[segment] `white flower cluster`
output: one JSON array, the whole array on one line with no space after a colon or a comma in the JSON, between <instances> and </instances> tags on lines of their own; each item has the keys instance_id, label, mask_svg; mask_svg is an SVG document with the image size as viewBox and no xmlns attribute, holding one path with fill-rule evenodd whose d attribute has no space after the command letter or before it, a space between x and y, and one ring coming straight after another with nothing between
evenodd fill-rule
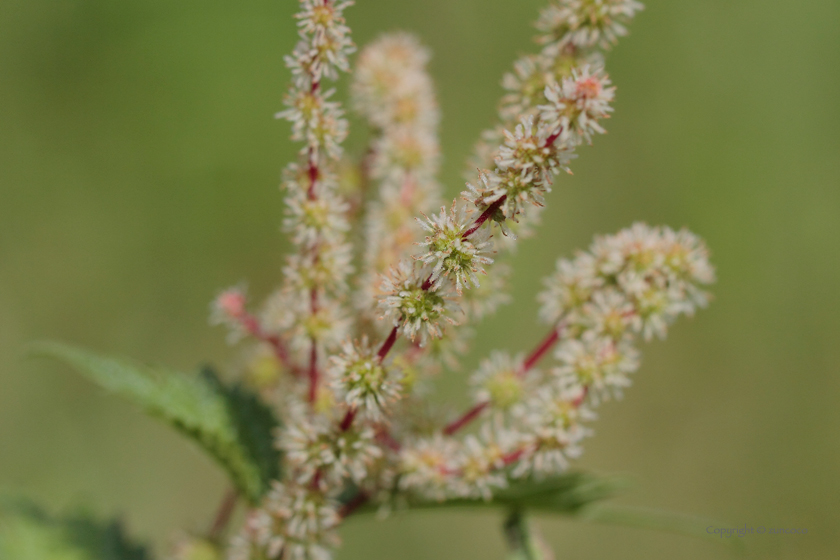
<instances>
[{"instance_id":1,"label":"white flower cluster","mask_svg":"<svg viewBox=\"0 0 840 560\"><path fill-rule=\"evenodd\" d=\"M287 109L277 115L293 123L293 140L303 142L300 161L289 165L284 174L287 207L283 227L298 250L290 255L284 268L284 285L266 304L262 319L268 330L284 334L296 356L303 356L311 362L308 367L313 370L347 336L350 321L342 305L347 289L346 279L351 270L352 246L345 241L350 227L347 218L349 206L339 195L336 163L341 154L341 144L347 133L347 122L339 103L327 101L335 90L324 91L323 79L337 79L339 71L349 71L348 55L355 50L342 12L353 2L334 0L302 0L297 15L300 39L293 53L286 61L294 76L286 101Z\"/></svg>"},{"instance_id":2,"label":"white flower cluster","mask_svg":"<svg viewBox=\"0 0 840 560\"><path fill-rule=\"evenodd\" d=\"M584 142L591 143L592 134L601 134L605 132L599 121L608 118L613 109L610 105L614 97L614 87L609 87L610 81L600 69L592 71L588 64L579 69L573 69L570 77L563 79L561 83L551 83L546 86L545 96L549 103L538 107L541 111L540 116L541 121L563 129L572 135L571 143L576 145Z\"/></svg>"},{"instance_id":3,"label":"white flower cluster","mask_svg":"<svg viewBox=\"0 0 840 560\"><path fill-rule=\"evenodd\" d=\"M639 11L643 9L643 5L635 0L555 0L542 11L537 27L546 34L542 39L543 43L554 44L560 47L571 47L577 49L589 49L595 47L610 48L618 38L627 34L625 24Z\"/></svg>"},{"instance_id":4,"label":"white flower cluster","mask_svg":"<svg viewBox=\"0 0 840 560\"><path fill-rule=\"evenodd\" d=\"M250 513L241 532L232 539L228 559L233 560L278 559L289 560L330 560L332 556L331 549L338 545L339 540L335 529L340 522L339 503L326 498L319 490L293 484L282 484L277 482L265 498L262 507L254 510Z\"/></svg>"},{"instance_id":5,"label":"white flower cluster","mask_svg":"<svg viewBox=\"0 0 840 560\"><path fill-rule=\"evenodd\" d=\"M482 318L508 299L503 285L512 267L496 263L498 248L523 231L541 207L556 175L566 169L577 148L604 131L602 122L611 115L614 89L602 68L601 49L625 32L622 26L641 6L630 0L556 0L540 19L542 53L523 58L505 79L500 128L484 135L494 145L484 150L477 180L450 206L440 206L438 129L439 113L426 67L430 56L414 37L403 33L385 35L361 51L351 87L353 104L372 130L369 148L357 165L341 152L348 129L341 107L322 83L348 69L353 46L342 11L351 3L341 0L299 0L299 43L286 61L294 79L279 117L288 120L301 149L282 177L287 206L282 226L295 246L283 269L283 283L258 315L249 314L243 289L230 289L216 299L213 320L229 324L236 335L255 338L245 367L282 418L275 445L282 453L281 477L250 515L230 547L230 560L329 560L337 543L336 526L365 500L387 508L416 499L490 498L516 478L555 476L579 455L597 405L621 392L638 366L637 339L664 335L668 324L707 302L701 287L715 278L704 244L690 232L636 225L613 236L597 238L590 251L560 262L540 297L542 317L552 328L530 354L491 353L470 379L473 407L447 425L426 399L431 375L454 367L454 356L464 352L471 330L461 325ZM359 188L347 201L343 197L346 175L358 177ZM537 363L548 355L554 362L538 370ZM460 432L477 420L477 429L462 436ZM351 279L352 263L359 262L359 274Z\"/></svg>"},{"instance_id":6,"label":"white flower cluster","mask_svg":"<svg viewBox=\"0 0 840 560\"><path fill-rule=\"evenodd\" d=\"M363 272L359 279L360 291L357 303L361 313L370 316L377 302L378 277L400 260L409 256L420 232L412 218L439 205L440 187L436 179L439 168L439 147L437 131L440 116L431 79L425 69L431 56L415 37L406 33L393 33L382 36L361 51L352 85L354 106L373 128L375 133L365 165L368 175L377 183L379 200L370 204L365 220L365 248Z\"/></svg>"},{"instance_id":7,"label":"white flower cluster","mask_svg":"<svg viewBox=\"0 0 840 560\"><path fill-rule=\"evenodd\" d=\"M573 261L559 260L556 273L546 281L547 289L539 296L543 318L553 326L548 338L527 358L496 351L483 363L471 378L475 405L468 413L448 426L446 433L452 434L480 415L484 419L478 433L459 440L442 436L419 439L401 452L402 470L411 476L401 478L402 490L415 492L429 499L490 497L493 488L504 488L510 478L552 476L564 471L570 461L581 454L581 440L592 432L584 424L596 418L593 410L601 401L620 394L631 383L628 376L638 368L638 353L633 342L636 337L664 336L666 325L682 314L689 315L708 300L701 287L715 280L704 243L691 233L637 224L615 235L597 238L589 253L580 253ZM535 361L553 350L555 365L543 373L534 368Z\"/></svg>"},{"instance_id":8,"label":"white flower cluster","mask_svg":"<svg viewBox=\"0 0 840 560\"><path fill-rule=\"evenodd\" d=\"M643 6L633 0L554 0L542 13L536 27L543 32L536 41L544 46L540 53L525 55L515 62L514 71L505 75L502 84L506 91L499 108L501 126L485 131L476 149L469 176L472 177L472 169L493 169L507 130L512 130L527 117L537 117L545 126L560 125L564 132L565 151L569 152L583 141L589 143L593 133L604 133L598 121L608 116L614 93L603 70L603 51L626 33L625 25ZM508 227L518 235L530 236L539 218L539 208L533 208L527 213L520 213ZM534 196L527 196L527 202L538 202L548 189L538 184ZM513 249L512 236L508 236L499 248Z\"/></svg>"},{"instance_id":9,"label":"white flower cluster","mask_svg":"<svg viewBox=\"0 0 840 560\"><path fill-rule=\"evenodd\" d=\"M364 480L368 467L382 455L371 427L363 425L343 428L329 412L336 395L325 378L328 357L347 337L351 321L344 307L354 248L347 242L349 206L339 194L337 168L348 126L339 102L329 101L335 90L323 88L324 79L337 80L340 71L349 71L348 55L355 50L342 12L353 2L341 0L300 0L300 10L297 15L300 39L292 55L285 58L294 78L284 102L287 108L276 116L292 124L292 139L302 143L298 161L287 166L283 178L286 206L283 228L296 248L286 259L283 285L266 303L258 319L243 312L238 316L228 313L232 321L252 325L245 330L276 349L275 354L294 378L282 400L282 414L285 426L276 443L284 452L286 478L275 486L259 508L254 510L232 547L231 558L328 559L336 542L333 530L340 520L335 499L344 480ZM229 306L234 299L228 295L219 299L219 307Z\"/></svg>"},{"instance_id":10,"label":"white flower cluster","mask_svg":"<svg viewBox=\"0 0 840 560\"><path fill-rule=\"evenodd\" d=\"M648 340L654 335L664 338L667 325L681 314L692 315L697 306L706 306L709 296L699 287L714 281L714 272L708 260L708 251L703 241L687 230L674 231L666 227L653 227L638 223L614 236L597 237L589 252L579 254L573 261L558 260L557 271L546 283L546 290L539 295L542 319L550 324L563 323L567 329L589 331L600 337L605 335L619 341L628 333L641 334Z\"/></svg>"},{"instance_id":11,"label":"white flower cluster","mask_svg":"<svg viewBox=\"0 0 840 560\"><path fill-rule=\"evenodd\" d=\"M461 310L454 302L454 296L448 283L432 283L433 269L403 259L383 279L381 291L385 294L379 304L385 318L411 341L419 340L421 346L425 345L429 339L442 338L445 324L458 324L452 316Z\"/></svg>"},{"instance_id":12,"label":"white flower cluster","mask_svg":"<svg viewBox=\"0 0 840 560\"><path fill-rule=\"evenodd\" d=\"M370 346L367 337L363 337L361 341L356 343L346 342L343 346L340 354L332 358L330 372L334 389L349 409L356 411L363 417L380 422L388 414L390 406L401 398L401 375L396 369L382 362L376 354L376 350Z\"/></svg>"},{"instance_id":13,"label":"white flower cluster","mask_svg":"<svg viewBox=\"0 0 840 560\"><path fill-rule=\"evenodd\" d=\"M371 426L356 424L345 429L326 408L332 403L320 403L313 411L292 402L289 407L293 412L288 415L288 424L278 437L278 447L284 451L286 465L289 471L288 476L298 483L320 488L328 493L338 487L346 480L352 480L358 484L364 481L371 466L381 457L382 453L375 441L375 433Z\"/></svg>"},{"instance_id":14,"label":"white flower cluster","mask_svg":"<svg viewBox=\"0 0 840 560\"><path fill-rule=\"evenodd\" d=\"M492 264L493 260L485 255L493 248L489 238L489 228L481 228L468 238L464 236L472 222L465 206L454 201L448 215L445 207L441 207L441 213L424 220L416 219L428 234L420 245L426 247L426 252L418 256L418 260L433 266L429 280L435 285L443 277L453 281L457 292L461 296L463 287L480 286L477 274L485 274L484 265Z\"/></svg>"},{"instance_id":15,"label":"white flower cluster","mask_svg":"<svg viewBox=\"0 0 840 560\"><path fill-rule=\"evenodd\" d=\"M544 206L544 194L551 191L554 176L562 170L568 171L568 163L575 155L575 149L582 143L591 143L592 135L606 132L599 122L609 117L614 91L609 79L600 67L593 68L586 62L578 61L582 66L557 67L557 57L544 55L525 57L516 63L517 75L507 75L503 85L512 92L503 99L500 115L507 128L485 132L484 139L477 148L476 165L487 170L479 171L479 183L467 183L468 190L462 195L481 211L493 210L492 220L500 225L507 238L515 239L507 221L520 222L515 228L521 233L531 234L529 227L539 216L533 209ZM492 143L501 143L493 148Z\"/></svg>"}]
</instances>

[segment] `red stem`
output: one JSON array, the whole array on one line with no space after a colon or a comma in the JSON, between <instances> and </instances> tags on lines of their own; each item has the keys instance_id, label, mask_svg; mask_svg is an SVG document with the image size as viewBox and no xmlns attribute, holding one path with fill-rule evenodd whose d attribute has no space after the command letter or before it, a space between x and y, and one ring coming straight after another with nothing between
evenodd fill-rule
<instances>
[{"instance_id":1,"label":"red stem","mask_svg":"<svg viewBox=\"0 0 840 560\"><path fill-rule=\"evenodd\" d=\"M517 371L517 375L521 377L528 371L533 368L536 364L551 348L559 339L561 326L556 326L531 353L522 364L521 368ZM443 431L444 435L452 435L467 425L479 416L480 414L490 403L486 401L476 405L465 413L460 417L445 427Z\"/></svg>"},{"instance_id":2,"label":"red stem","mask_svg":"<svg viewBox=\"0 0 840 560\"><path fill-rule=\"evenodd\" d=\"M380 427L377 431L376 436L377 440L378 440L393 451L399 451L401 448L401 444L388 432L386 428Z\"/></svg>"},{"instance_id":3,"label":"red stem","mask_svg":"<svg viewBox=\"0 0 840 560\"><path fill-rule=\"evenodd\" d=\"M465 239L472 235L476 231L500 208L507 198L506 194L493 203L485 210L468 230L462 234L462 238Z\"/></svg>"},{"instance_id":4,"label":"red stem","mask_svg":"<svg viewBox=\"0 0 840 560\"><path fill-rule=\"evenodd\" d=\"M445 427L444 432L445 435L452 435L477 417L490 403L486 401L476 405L459 418Z\"/></svg>"},{"instance_id":5,"label":"red stem","mask_svg":"<svg viewBox=\"0 0 840 560\"><path fill-rule=\"evenodd\" d=\"M378 360L382 362L394 345L397 339L398 331L398 327L394 326L388 337L379 350L377 354Z\"/></svg>"},{"instance_id":6,"label":"red stem","mask_svg":"<svg viewBox=\"0 0 840 560\"><path fill-rule=\"evenodd\" d=\"M520 459L523 454L524 454L527 449L523 448L512 452L502 457L502 461L505 466L508 466L513 463Z\"/></svg>"},{"instance_id":7,"label":"red stem","mask_svg":"<svg viewBox=\"0 0 840 560\"><path fill-rule=\"evenodd\" d=\"M340 429L342 432L346 432L352 424L356 414L356 408L350 408L346 413L340 425Z\"/></svg>"},{"instance_id":8,"label":"red stem","mask_svg":"<svg viewBox=\"0 0 840 560\"><path fill-rule=\"evenodd\" d=\"M532 352L526 359L517 374L521 377L535 365L551 348L559 339L560 333L560 327L555 327L543 341Z\"/></svg>"},{"instance_id":9,"label":"red stem","mask_svg":"<svg viewBox=\"0 0 840 560\"><path fill-rule=\"evenodd\" d=\"M277 335L266 333L262 328L257 318L245 311L234 317L238 320L243 329L255 338L271 346L275 355L282 364L291 370L292 373L296 376L300 374L299 368L292 364L289 352L281 338Z\"/></svg>"},{"instance_id":10,"label":"red stem","mask_svg":"<svg viewBox=\"0 0 840 560\"><path fill-rule=\"evenodd\" d=\"M313 338L311 342L310 359L308 372L309 382L309 402L314 403L317 396L318 377L317 362L317 341Z\"/></svg>"},{"instance_id":11,"label":"red stem","mask_svg":"<svg viewBox=\"0 0 840 560\"><path fill-rule=\"evenodd\" d=\"M548 137L546 141L546 147L551 146L559 137L562 133L563 129L562 126L558 131Z\"/></svg>"}]
</instances>

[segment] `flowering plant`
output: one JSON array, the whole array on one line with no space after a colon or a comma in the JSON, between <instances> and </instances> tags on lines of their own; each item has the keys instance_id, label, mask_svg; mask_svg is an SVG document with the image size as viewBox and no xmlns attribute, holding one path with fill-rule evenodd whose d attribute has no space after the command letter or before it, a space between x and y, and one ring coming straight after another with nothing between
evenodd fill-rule
<instances>
[{"instance_id":1,"label":"flowering plant","mask_svg":"<svg viewBox=\"0 0 840 560\"><path fill-rule=\"evenodd\" d=\"M705 244L693 233L638 223L614 235L597 237L589 249L559 262L538 297L548 334L529 352L493 351L470 377L472 407L457 416L437 409L429 399L434 374L457 371L475 324L509 301L504 284L512 270L503 261L521 238L532 235L556 176L568 169L577 149L604 133L616 92L604 69L604 56L642 6L633 0L553 0L538 19L540 52L521 58L504 78L498 125L482 134L465 191L452 201L444 199L439 182L438 107L426 67L430 53L409 33L388 33L361 50L351 71L350 57L355 50L344 14L351 0L301 0L297 18L300 40L285 62L293 77L279 118L287 121L301 149L282 175L286 209L283 227L295 247L286 259L281 286L254 312L242 287L224 290L213 303L212 321L228 326L233 341L246 340L241 383L226 386L210 369L198 377L157 371L56 344L40 345L40 351L70 361L101 384L136 401L194 439L226 468L234 487L207 536L182 539L173 555L180 558L329 560L338 544L336 530L347 517L374 510L383 515L404 509L470 504L508 508L507 535L516 558L550 558L550 553L527 530L523 514L531 509L619 521L617 512L592 505L612 492L612 480L569 471L601 403L622 395L639 363L638 340L665 336L669 324L708 302L703 286L715 280ZM355 160L341 149L349 130L344 111L328 84L352 72L352 106L371 128L369 151ZM223 536L239 497L249 502L244 522L228 543Z\"/></svg>"}]
</instances>

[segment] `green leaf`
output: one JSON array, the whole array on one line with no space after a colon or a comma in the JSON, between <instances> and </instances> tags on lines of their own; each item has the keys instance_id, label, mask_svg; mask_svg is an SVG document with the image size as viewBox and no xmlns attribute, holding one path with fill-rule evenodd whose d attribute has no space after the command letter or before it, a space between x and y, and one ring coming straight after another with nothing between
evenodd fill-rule
<instances>
[{"instance_id":1,"label":"green leaf","mask_svg":"<svg viewBox=\"0 0 840 560\"><path fill-rule=\"evenodd\" d=\"M127 360L103 357L68 345L57 343L41 343L34 346L34 352L39 355L55 358L68 364L98 385L141 406L151 415L164 421L192 439L220 463L227 472L240 492L252 502L257 502L267 489L271 480L279 478L280 456L273 444L273 432L279 424L270 409L260 402L256 396L240 386L226 387L211 369L205 368L200 375L187 375L166 369L146 367Z\"/></svg>"},{"instance_id":2,"label":"green leaf","mask_svg":"<svg viewBox=\"0 0 840 560\"><path fill-rule=\"evenodd\" d=\"M515 481L505 490L496 492L491 500L473 499L457 499L440 502L413 498L404 503L408 509L479 508L504 508L516 516L529 512L565 515L581 521L649 529L712 540L738 549L743 546L743 539L732 537L728 539L707 533L708 526L720 527L729 525L698 517L650 509L619 506L602 503L604 499L611 497L628 485L624 479L598 476L588 473L579 472L566 474L541 481ZM354 510L354 514L376 512L376 507L368 504ZM342 497L342 502L350 503L358 492L352 490ZM521 548L514 552L521 556L525 550ZM513 528L525 527L520 524Z\"/></svg>"},{"instance_id":3,"label":"green leaf","mask_svg":"<svg viewBox=\"0 0 840 560\"><path fill-rule=\"evenodd\" d=\"M488 501L480 498L472 499L454 499L441 502L416 498L410 498L405 505L410 509L470 508L504 508L510 510L528 510L555 513L573 514L591 503L613 496L620 489L627 485L622 479L603 477L581 472L575 472L540 481L514 481L508 488L495 492L492 499ZM366 505L355 510L356 513L368 513L376 510L376 506ZM351 492L342 500L348 502L352 500L353 496Z\"/></svg>"},{"instance_id":4,"label":"green leaf","mask_svg":"<svg viewBox=\"0 0 840 560\"><path fill-rule=\"evenodd\" d=\"M131 542L125 535L121 523L115 520L105 524L82 514L59 518L51 517L29 502L19 501L0 505L0 558L11 560L147 560L151 558L146 548Z\"/></svg>"}]
</instances>

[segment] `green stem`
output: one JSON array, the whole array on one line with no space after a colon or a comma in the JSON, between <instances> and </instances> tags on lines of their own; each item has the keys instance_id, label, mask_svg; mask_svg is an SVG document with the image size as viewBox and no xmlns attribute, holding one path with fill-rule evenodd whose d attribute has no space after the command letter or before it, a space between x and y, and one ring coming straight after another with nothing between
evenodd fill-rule
<instances>
[{"instance_id":1,"label":"green stem","mask_svg":"<svg viewBox=\"0 0 840 560\"><path fill-rule=\"evenodd\" d=\"M510 554L507 560L548 560L538 544L536 539L531 530L530 525L524 514L521 510L511 510L503 525L505 536L510 550Z\"/></svg>"}]
</instances>

